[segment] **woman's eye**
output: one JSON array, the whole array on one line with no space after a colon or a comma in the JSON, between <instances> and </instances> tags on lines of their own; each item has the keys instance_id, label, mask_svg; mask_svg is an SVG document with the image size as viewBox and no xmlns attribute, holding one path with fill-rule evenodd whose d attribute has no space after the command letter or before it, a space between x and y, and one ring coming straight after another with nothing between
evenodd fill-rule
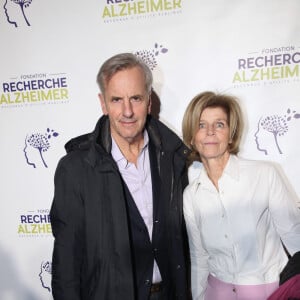
<instances>
[{"instance_id":1,"label":"woman's eye","mask_svg":"<svg viewBox=\"0 0 300 300\"><path fill-rule=\"evenodd\" d=\"M216 124L216 128L224 128L225 126L226 125L222 122L217 122Z\"/></svg>"}]
</instances>

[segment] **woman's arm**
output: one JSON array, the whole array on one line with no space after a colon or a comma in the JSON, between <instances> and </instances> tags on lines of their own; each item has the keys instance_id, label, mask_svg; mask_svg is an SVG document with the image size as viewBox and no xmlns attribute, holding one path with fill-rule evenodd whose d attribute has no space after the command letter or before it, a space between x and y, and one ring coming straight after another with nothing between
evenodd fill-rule
<instances>
[{"instance_id":1,"label":"woman's arm","mask_svg":"<svg viewBox=\"0 0 300 300\"><path fill-rule=\"evenodd\" d=\"M184 193L184 214L186 225L189 243L190 256L191 260L191 276L192 294L194 300L200 300L204 299L204 294L206 289L207 283L207 279L209 274L208 263L208 254L202 245L201 235L201 231L198 225L200 220L196 220L195 215L193 204L193 195L187 189Z\"/></svg>"},{"instance_id":2,"label":"woman's arm","mask_svg":"<svg viewBox=\"0 0 300 300\"><path fill-rule=\"evenodd\" d=\"M270 193L269 206L272 218L276 228L285 246L290 254L292 255L300 250L300 210L297 206L297 202L296 195L290 190L288 188L283 179L278 172L275 167L271 166L270 171Z\"/></svg>"}]
</instances>

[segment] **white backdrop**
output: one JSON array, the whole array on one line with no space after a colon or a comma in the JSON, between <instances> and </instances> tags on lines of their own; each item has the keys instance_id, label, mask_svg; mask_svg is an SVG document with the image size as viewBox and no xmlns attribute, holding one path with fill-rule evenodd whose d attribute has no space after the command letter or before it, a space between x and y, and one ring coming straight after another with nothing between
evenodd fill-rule
<instances>
[{"instance_id":1,"label":"white backdrop","mask_svg":"<svg viewBox=\"0 0 300 300\"><path fill-rule=\"evenodd\" d=\"M1 170L0 209L1 213L0 224L0 300L50 300L51 259L53 242L48 216L53 194L53 177L57 162L64 153L64 144L72 137L91 131L101 113L95 77L102 62L112 55L121 52L137 52L145 58L154 72L154 88L161 102L160 119L181 135L181 120L187 104L197 93L207 90L230 93L239 97L246 116L247 126L242 146L241 157L273 161L279 165L296 193L300 195L298 180L300 176L299 161L300 145L298 141L300 125L300 35L300 0L211 0L93 0L88 2L73 0L0 0L0 19L1 52L0 59L0 165Z\"/></svg>"}]
</instances>

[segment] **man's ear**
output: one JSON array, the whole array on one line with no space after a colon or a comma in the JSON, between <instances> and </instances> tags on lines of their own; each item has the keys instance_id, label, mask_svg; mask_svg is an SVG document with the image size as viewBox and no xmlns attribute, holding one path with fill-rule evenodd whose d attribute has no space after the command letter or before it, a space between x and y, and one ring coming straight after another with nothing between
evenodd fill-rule
<instances>
[{"instance_id":1,"label":"man's ear","mask_svg":"<svg viewBox=\"0 0 300 300\"><path fill-rule=\"evenodd\" d=\"M102 112L105 116L106 115L108 114L105 100L103 94L99 93L98 96L100 101Z\"/></svg>"}]
</instances>

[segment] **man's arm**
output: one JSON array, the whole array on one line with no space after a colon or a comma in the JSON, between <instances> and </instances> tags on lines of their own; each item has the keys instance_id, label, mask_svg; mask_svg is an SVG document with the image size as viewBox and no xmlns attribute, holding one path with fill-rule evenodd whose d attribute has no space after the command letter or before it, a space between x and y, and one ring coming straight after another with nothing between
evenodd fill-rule
<instances>
[{"instance_id":1,"label":"man's arm","mask_svg":"<svg viewBox=\"0 0 300 300\"><path fill-rule=\"evenodd\" d=\"M62 159L57 168L55 175L55 187L54 198L50 212L52 229L55 240L54 245L52 265L52 291L54 300L81 300L81 282L80 282L82 263L84 237L82 225L83 223L83 208L79 190L79 178L80 174L73 167L70 161Z\"/></svg>"}]
</instances>

